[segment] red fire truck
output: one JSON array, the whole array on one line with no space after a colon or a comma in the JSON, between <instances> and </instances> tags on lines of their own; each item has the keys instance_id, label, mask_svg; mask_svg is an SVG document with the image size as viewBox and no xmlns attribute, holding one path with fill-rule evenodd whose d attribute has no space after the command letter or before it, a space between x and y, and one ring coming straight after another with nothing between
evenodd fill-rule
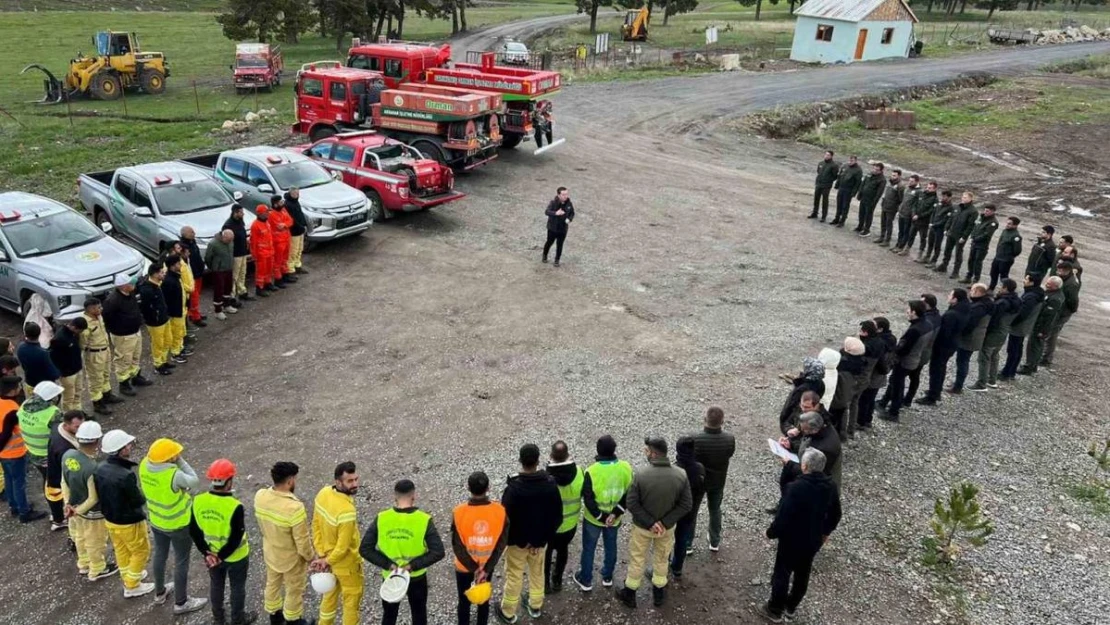
<instances>
[{"instance_id":1,"label":"red fire truck","mask_svg":"<svg viewBox=\"0 0 1110 625\"><path fill-rule=\"evenodd\" d=\"M284 68L281 47L263 43L240 43L236 45L235 63L232 67L234 86L238 92L249 89L265 88L271 90L281 84L282 72Z\"/></svg>"},{"instance_id":2,"label":"red fire truck","mask_svg":"<svg viewBox=\"0 0 1110 625\"><path fill-rule=\"evenodd\" d=\"M392 41L376 43L361 43L356 39L348 54L347 66L381 72L390 87L413 82L498 93L502 95L505 105L501 115L502 147L513 148L533 133L533 116L538 104L555 94L562 86L559 72L494 65L495 53L482 53L480 64L450 62L451 50L449 45L437 46Z\"/></svg>"},{"instance_id":3,"label":"red fire truck","mask_svg":"<svg viewBox=\"0 0 1110 625\"><path fill-rule=\"evenodd\" d=\"M500 94L411 83L390 89L381 72L344 67L317 67L310 63L298 73L295 89L297 121L292 130L307 135L315 141L349 130L369 128L416 148L426 157L460 170L473 169L495 158L502 139L498 115L503 103Z\"/></svg>"}]
</instances>

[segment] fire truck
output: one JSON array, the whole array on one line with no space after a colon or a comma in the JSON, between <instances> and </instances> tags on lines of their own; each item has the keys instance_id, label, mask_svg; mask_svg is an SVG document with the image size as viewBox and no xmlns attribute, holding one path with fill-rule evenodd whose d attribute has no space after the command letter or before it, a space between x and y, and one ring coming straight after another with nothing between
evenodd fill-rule
<instances>
[{"instance_id":1,"label":"fire truck","mask_svg":"<svg viewBox=\"0 0 1110 625\"><path fill-rule=\"evenodd\" d=\"M387 41L376 43L362 43L356 39L349 51L346 63L348 67L381 72L390 88L409 83L417 83L490 92L501 94L505 105L500 115L500 129L503 136L502 147L513 148L533 133L533 115L539 104L561 89L561 77L558 72L519 67L495 66L495 53L482 53L479 64L450 62L451 50L449 45L436 46L409 42ZM563 143L562 138L554 144Z\"/></svg>"},{"instance_id":2,"label":"fire truck","mask_svg":"<svg viewBox=\"0 0 1110 625\"><path fill-rule=\"evenodd\" d=\"M298 74L295 87L297 121L292 131L307 134L313 142L349 130L373 129L386 136L411 146L428 158L458 170L470 170L494 159L502 140L498 114L502 107L501 94L414 83L402 83L391 89L382 72L347 67L317 66L308 63Z\"/></svg>"}]
</instances>

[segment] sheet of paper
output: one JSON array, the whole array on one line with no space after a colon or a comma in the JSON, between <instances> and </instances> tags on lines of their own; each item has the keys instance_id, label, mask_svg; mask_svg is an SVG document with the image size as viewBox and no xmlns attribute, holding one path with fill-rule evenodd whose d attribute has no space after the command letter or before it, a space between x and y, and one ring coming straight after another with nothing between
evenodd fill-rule
<instances>
[{"instance_id":1,"label":"sheet of paper","mask_svg":"<svg viewBox=\"0 0 1110 625\"><path fill-rule=\"evenodd\" d=\"M767 438L771 452L778 457L783 458L796 463L800 463L798 456L792 453L785 448L777 441L771 438Z\"/></svg>"}]
</instances>

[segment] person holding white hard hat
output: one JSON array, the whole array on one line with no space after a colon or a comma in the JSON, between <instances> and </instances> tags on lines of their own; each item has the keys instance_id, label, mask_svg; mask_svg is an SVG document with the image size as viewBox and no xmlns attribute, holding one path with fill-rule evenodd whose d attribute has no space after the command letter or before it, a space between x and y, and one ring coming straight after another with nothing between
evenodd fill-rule
<instances>
[{"instance_id":1,"label":"person holding white hard hat","mask_svg":"<svg viewBox=\"0 0 1110 625\"><path fill-rule=\"evenodd\" d=\"M98 448L103 435L101 425L95 421L83 421L76 431L78 448L66 452L62 458L62 480L61 485L66 503L65 512L70 532L76 547L78 571L93 582L115 574L120 570L114 565L108 565L106 558L108 533L94 480L94 475L99 464L97 460Z\"/></svg>"},{"instance_id":2,"label":"person holding white hard hat","mask_svg":"<svg viewBox=\"0 0 1110 625\"><path fill-rule=\"evenodd\" d=\"M124 587L124 598L139 597L153 592L155 584L143 582L147 574L145 567L151 555L148 525L144 507L146 503L135 470L137 463L133 461L136 437L118 429L107 432L102 438L101 449L109 456L94 472L94 482L109 535L112 542Z\"/></svg>"}]
</instances>

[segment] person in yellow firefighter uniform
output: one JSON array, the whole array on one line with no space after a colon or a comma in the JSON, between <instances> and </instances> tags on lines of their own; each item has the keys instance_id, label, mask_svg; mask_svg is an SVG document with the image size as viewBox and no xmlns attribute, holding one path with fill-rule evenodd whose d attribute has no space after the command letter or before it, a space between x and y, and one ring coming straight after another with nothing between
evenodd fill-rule
<instances>
[{"instance_id":1,"label":"person in yellow firefighter uniform","mask_svg":"<svg viewBox=\"0 0 1110 625\"><path fill-rule=\"evenodd\" d=\"M108 334L102 315L102 301L95 297L85 298L82 318L86 321L87 327L80 335L80 343L84 356L83 367L86 378L86 384L96 413L106 415L112 412L106 407L113 404L123 403L123 399L113 394L111 388L112 360Z\"/></svg>"},{"instance_id":2,"label":"person in yellow firefighter uniform","mask_svg":"<svg viewBox=\"0 0 1110 625\"><path fill-rule=\"evenodd\" d=\"M316 552L326 563L326 568L335 575L337 583L335 588L323 595L321 602L319 625L333 625L337 618L338 605L341 598L343 605L342 625L358 625L360 605L364 587L362 562L359 554L360 540L353 497L358 491L358 474L354 462L343 462L336 466L334 473L334 484L321 489L315 498L312 525L313 542Z\"/></svg>"},{"instance_id":3,"label":"person in yellow firefighter uniform","mask_svg":"<svg viewBox=\"0 0 1110 625\"><path fill-rule=\"evenodd\" d=\"M154 592L154 584L142 581L148 576L145 567L151 552L144 506L147 502L140 487L135 470L137 463L131 459L135 452L135 437L120 429L108 431L101 440L101 449L107 456L106 461L99 465L94 472L94 487L98 495L108 534L113 545L123 584L125 598L139 597Z\"/></svg>"},{"instance_id":4,"label":"person in yellow firefighter uniform","mask_svg":"<svg viewBox=\"0 0 1110 625\"><path fill-rule=\"evenodd\" d=\"M106 557L108 534L93 476L100 464L97 460L98 450L103 434L100 424L95 421L84 421L78 429L76 435L79 447L66 452L62 459L62 490L66 502L65 513L76 548L78 572L86 576L92 582L117 574L119 570L117 566L107 564Z\"/></svg>"},{"instance_id":5,"label":"person in yellow firefighter uniform","mask_svg":"<svg viewBox=\"0 0 1110 625\"><path fill-rule=\"evenodd\" d=\"M307 625L303 615L303 596L309 567L319 568L323 560L316 560L304 504L294 495L299 467L293 462L277 462L270 471L273 486L257 491L254 501L254 514L262 536L266 576L264 608L269 615L271 625Z\"/></svg>"}]
</instances>

